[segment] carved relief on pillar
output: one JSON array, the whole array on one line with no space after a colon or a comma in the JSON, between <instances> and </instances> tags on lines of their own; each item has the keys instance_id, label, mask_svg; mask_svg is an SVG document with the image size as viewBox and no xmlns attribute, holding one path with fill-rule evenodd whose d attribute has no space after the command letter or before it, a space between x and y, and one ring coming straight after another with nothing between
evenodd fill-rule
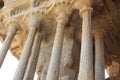
<instances>
[{"instance_id":1,"label":"carved relief on pillar","mask_svg":"<svg viewBox=\"0 0 120 80\"><path fill-rule=\"evenodd\" d=\"M12 30L17 29L18 29L20 25L19 24L16 19L11 19L13 20L5 21L4 23L6 27L16 27Z\"/></svg>"},{"instance_id":2,"label":"carved relief on pillar","mask_svg":"<svg viewBox=\"0 0 120 80\"><path fill-rule=\"evenodd\" d=\"M72 5L69 0L52 0L53 2L53 9L54 13L58 16L61 15L66 21L64 22L68 21L66 19L68 18L64 18L64 16L68 16L69 19L70 13L71 15L73 8L72 10ZM64 14L64 15L63 16L63 14Z\"/></svg>"},{"instance_id":3,"label":"carved relief on pillar","mask_svg":"<svg viewBox=\"0 0 120 80\"><path fill-rule=\"evenodd\" d=\"M30 27L28 28L36 26L37 28L40 27L40 23L43 19L46 14L46 13L45 9L40 8L36 8L34 9L28 14L26 14L26 16L24 18L25 23Z\"/></svg>"}]
</instances>

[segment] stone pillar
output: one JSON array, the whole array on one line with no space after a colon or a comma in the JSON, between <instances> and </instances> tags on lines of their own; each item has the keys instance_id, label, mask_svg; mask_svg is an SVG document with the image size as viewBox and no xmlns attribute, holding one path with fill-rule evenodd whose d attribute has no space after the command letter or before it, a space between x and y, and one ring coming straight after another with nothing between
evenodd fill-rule
<instances>
[{"instance_id":1,"label":"stone pillar","mask_svg":"<svg viewBox=\"0 0 120 80\"><path fill-rule=\"evenodd\" d=\"M61 14L58 18L58 23L56 31L56 33L53 46L51 59L50 62L47 75L46 80L58 80L59 76L59 70L61 55L62 49L64 36L65 26L66 22L65 24L66 21L65 20L69 18L65 16L67 15L62 14L62 16Z\"/></svg>"},{"instance_id":2,"label":"stone pillar","mask_svg":"<svg viewBox=\"0 0 120 80\"><path fill-rule=\"evenodd\" d=\"M36 67L37 63L40 50L41 40L41 35L39 33L37 34L36 35L33 46L32 51L32 53L27 67L24 78L23 80L33 80L35 71L36 71Z\"/></svg>"},{"instance_id":3,"label":"stone pillar","mask_svg":"<svg viewBox=\"0 0 120 80\"><path fill-rule=\"evenodd\" d=\"M103 38L104 34L102 30L97 30L94 32L95 42L95 80L105 80L105 69L104 56L104 43Z\"/></svg>"},{"instance_id":4,"label":"stone pillar","mask_svg":"<svg viewBox=\"0 0 120 80\"><path fill-rule=\"evenodd\" d=\"M12 24L8 27L10 27L8 31L7 35L4 42L0 51L0 69L1 67L6 55L7 55L8 49L9 49L12 42L12 40L17 30L18 29L15 27L18 27Z\"/></svg>"},{"instance_id":5,"label":"stone pillar","mask_svg":"<svg viewBox=\"0 0 120 80\"><path fill-rule=\"evenodd\" d=\"M14 76L13 80L23 80L24 75L28 61L30 54L33 42L37 27L38 27L38 23L39 19L38 21L37 18L33 16L34 17L30 18L30 20L29 25L30 29L27 40L26 41L24 48L22 52L21 57L19 61L18 68L17 66L16 72Z\"/></svg>"},{"instance_id":6,"label":"stone pillar","mask_svg":"<svg viewBox=\"0 0 120 80\"><path fill-rule=\"evenodd\" d=\"M89 6L83 6L81 10L80 9L80 14L82 18L82 33L81 48L81 55L80 62L79 71L78 80L93 80L94 79L93 76L93 49L92 34L91 20L91 16L92 8Z\"/></svg>"}]
</instances>

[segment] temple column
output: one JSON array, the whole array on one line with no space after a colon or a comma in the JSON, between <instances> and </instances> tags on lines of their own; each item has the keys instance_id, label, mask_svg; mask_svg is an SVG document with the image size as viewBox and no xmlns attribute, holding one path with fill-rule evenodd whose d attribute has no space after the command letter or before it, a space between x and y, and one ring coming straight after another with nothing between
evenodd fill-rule
<instances>
[{"instance_id":1,"label":"temple column","mask_svg":"<svg viewBox=\"0 0 120 80\"><path fill-rule=\"evenodd\" d=\"M104 32L101 30L97 30L94 32L95 42L95 80L105 80L105 69L104 56L104 42L103 38L104 36Z\"/></svg>"},{"instance_id":2,"label":"temple column","mask_svg":"<svg viewBox=\"0 0 120 80\"><path fill-rule=\"evenodd\" d=\"M46 80L58 80L59 76L59 70L61 55L62 49L64 36L65 26L66 23L64 23L68 21L64 21L68 19L68 16L67 18L65 14L61 14L58 18L58 22L57 26L56 33L53 46L51 59L50 62L47 75Z\"/></svg>"},{"instance_id":3,"label":"temple column","mask_svg":"<svg viewBox=\"0 0 120 80\"><path fill-rule=\"evenodd\" d=\"M35 40L33 45L32 52L28 65L26 70L25 75L23 80L33 80L35 71L36 71L36 67L37 63L40 50L41 40L41 36L39 32L38 34L36 34Z\"/></svg>"},{"instance_id":4,"label":"temple column","mask_svg":"<svg viewBox=\"0 0 120 80\"><path fill-rule=\"evenodd\" d=\"M34 16L36 17L33 16L31 18L30 16L29 27L30 29L27 40L26 41L24 48L22 52L21 57L19 61L18 68L17 66L16 72L14 76L13 80L23 80L24 75L26 68L29 58L32 46L34 39L34 38L36 31L37 27L39 27L38 23L40 23L38 19L38 16Z\"/></svg>"},{"instance_id":5,"label":"temple column","mask_svg":"<svg viewBox=\"0 0 120 80\"><path fill-rule=\"evenodd\" d=\"M81 55L80 62L79 71L78 80L93 80L94 79L93 72L93 49L92 34L91 20L91 16L92 8L90 6L84 5L80 11L80 14L82 18L82 33L81 48Z\"/></svg>"},{"instance_id":6,"label":"temple column","mask_svg":"<svg viewBox=\"0 0 120 80\"><path fill-rule=\"evenodd\" d=\"M17 30L16 26L17 28L17 26L13 24L10 24L8 32L4 42L3 43L3 44L0 50L0 69L6 56L12 42L12 40Z\"/></svg>"}]
</instances>

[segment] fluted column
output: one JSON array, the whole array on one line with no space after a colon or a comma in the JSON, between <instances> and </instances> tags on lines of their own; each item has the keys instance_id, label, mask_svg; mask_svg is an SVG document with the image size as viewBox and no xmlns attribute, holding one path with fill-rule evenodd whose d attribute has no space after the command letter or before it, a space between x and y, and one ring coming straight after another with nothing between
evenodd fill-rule
<instances>
[{"instance_id":1,"label":"fluted column","mask_svg":"<svg viewBox=\"0 0 120 80\"><path fill-rule=\"evenodd\" d=\"M35 71L36 71L36 67L37 63L40 50L41 40L41 36L39 32L38 35L37 33L35 39L32 49L32 55L31 56L26 70L25 75L23 80L33 80Z\"/></svg>"},{"instance_id":2,"label":"fluted column","mask_svg":"<svg viewBox=\"0 0 120 80\"><path fill-rule=\"evenodd\" d=\"M80 62L79 71L78 80L93 80L93 49L92 34L91 20L91 16L92 8L89 6L85 5L85 7L84 5L80 11L80 14L82 18L82 33L81 48L81 55Z\"/></svg>"},{"instance_id":3,"label":"fluted column","mask_svg":"<svg viewBox=\"0 0 120 80\"><path fill-rule=\"evenodd\" d=\"M94 32L95 42L95 80L105 80L105 69L104 56L104 42L103 38L104 36L104 32L101 30L97 30Z\"/></svg>"},{"instance_id":4,"label":"fluted column","mask_svg":"<svg viewBox=\"0 0 120 80\"><path fill-rule=\"evenodd\" d=\"M58 22L57 26L56 33L53 46L51 59L50 62L47 75L46 80L58 80L59 73L59 69L61 56L62 49L64 36L65 26L66 22L65 24L66 21L65 20L69 18L67 17L63 14L58 17Z\"/></svg>"},{"instance_id":5,"label":"fluted column","mask_svg":"<svg viewBox=\"0 0 120 80\"><path fill-rule=\"evenodd\" d=\"M0 69L2 65L5 58L7 54L8 50L9 49L12 42L12 40L17 30L16 26L17 28L17 26L13 24L10 24L8 32L4 42L0 50Z\"/></svg>"},{"instance_id":6,"label":"fluted column","mask_svg":"<svg viewBox=\"0 0 120 80\"><path fill-rule=\"evenodd\" d=\"M25 44L24 48L22 52L21 57L19 61L18 68L17 66L16 72L14 76L13 80L23 80L24 75L28 61L30 54L30 53L32 46L34 38L36 31L36 30L39 25L38 26L39 20L37 19L38 18L33 16L30 18L29 25L30 30L28 36L28 37Z\"/></svg>"}]
</instances>

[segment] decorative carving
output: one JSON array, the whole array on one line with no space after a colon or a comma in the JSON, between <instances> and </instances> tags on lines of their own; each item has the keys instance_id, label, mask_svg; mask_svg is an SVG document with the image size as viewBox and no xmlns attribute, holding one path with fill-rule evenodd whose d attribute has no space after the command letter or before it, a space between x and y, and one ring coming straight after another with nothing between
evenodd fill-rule
<instances>
[{"instance_id":1,"label":"decorative carving","mask_svg":"<svg viewBox=\"0 0 120 80\"><path fill-rule=\"evenodd\" d=\"M14 26L16 29L19 27L19 24L16 19L12 19L14 20L11 20L4 22L6 27Z\"/></svg>"}]
</instances>

